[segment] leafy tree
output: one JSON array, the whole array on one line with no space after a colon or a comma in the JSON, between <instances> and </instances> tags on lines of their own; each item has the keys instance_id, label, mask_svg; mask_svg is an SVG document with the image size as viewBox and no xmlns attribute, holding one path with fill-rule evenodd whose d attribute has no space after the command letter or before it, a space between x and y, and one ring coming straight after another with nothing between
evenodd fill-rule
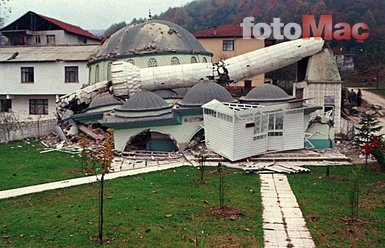
<instances>
[{"instance_id":1,"label":"leafy tree","mask_svg":"<svg viewBox=\"0 0 385 248\"><path fill-rule=\"evenodd\" d=\"M360 128L358 128L358 132L355 137L355 141L360 147L361 152L364 153L365 157L365 167L367 171L367 164L368 158L371 153L372 150L371 143L373 136L377 134L382 128L383 127L379 125L380 122L375 118L374 114L369 112L365 112L361 117L360 124L359 122Z\"/></svg>"},{"instance_id":2,"label":"leafy tree","mask_svg":"<svg viewBox=\"0 0 385 248\"><path fill-rule=\"evenodd\" d=\"M126 26L127 25L125 21L117 23L111 25L110 27L106 29L103 35L104 38L108 38L109 37L117 31Z\"/></svg>"},{"instance_id":3,"label":"leafy tree","mask_svg":"<svg viewBox=\"0 0 385 248\"><path fill-rule=\"evenodd\" d=\"M12 13L12 8L7 5L9 1L10 0L0 0L0 29L3 26L6 20L9 16L10 13Z\"/></svg>"}]
</instances>

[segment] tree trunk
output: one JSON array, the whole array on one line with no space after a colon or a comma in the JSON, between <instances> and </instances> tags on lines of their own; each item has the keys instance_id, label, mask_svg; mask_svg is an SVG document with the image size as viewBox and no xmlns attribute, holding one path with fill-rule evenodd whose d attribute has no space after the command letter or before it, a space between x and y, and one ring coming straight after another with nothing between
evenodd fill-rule
<instances>
[{"instance_id":1,"label":"tree trunk","mask_svg":"<svg viewBox=\"0 0 385 248\"><path fill-rule=\"evenodd\" d=\"M104 187L104 173L102 173L101 180L100 179L99 197L99 233L99 243L103 244L103 205Z\"/></svg>"},{"instance_id":2,"label":"tree trunk","mask_svg":"<svg viewBox=\"0 0 385 248\"><path fill-rule=\"evenodd\" d=\"M369 171L368 170L368 156L370 155L366 155L365 158L365 172Z\"/></svg>"}]
</instances>

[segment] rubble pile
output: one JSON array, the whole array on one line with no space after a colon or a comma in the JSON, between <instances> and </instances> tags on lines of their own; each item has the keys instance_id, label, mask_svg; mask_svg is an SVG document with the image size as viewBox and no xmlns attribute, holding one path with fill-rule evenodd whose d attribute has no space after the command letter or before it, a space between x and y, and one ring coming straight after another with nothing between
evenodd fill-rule
<instances>
[{"instance_id":1,"label":"rubble pile","mask_svg":"<svg viewBox=\"0 0 385 248\"><path fill-rule=\"evenodd\" d=\"M43 140L41 142L46 148L40 153L44 153L54 151L59 151L68 153L73 154L80 154L82 150L81 140L85 137L89 138L96 141L100 141L104 139L106 133L99 127L95 128L90 125L86 127L87 126L82 125L78 125L73 122L65 122L60 126L56 126L54 131Z\"/></svg>"}]
</instances>

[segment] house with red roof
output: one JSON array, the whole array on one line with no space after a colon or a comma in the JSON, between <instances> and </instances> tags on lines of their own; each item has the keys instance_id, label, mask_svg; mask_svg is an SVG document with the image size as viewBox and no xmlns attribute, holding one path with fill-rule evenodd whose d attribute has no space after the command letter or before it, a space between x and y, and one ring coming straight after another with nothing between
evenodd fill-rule
<instances>
[{"instance_id":1,"label":"house with red roof","mask_svg":"<svg viewBox=\"0 0 385 248\"><path fill-rule=\"evenodd\" d=\"M7 40L4 45L63 45L95 44L100 44L100 39L95 36L91 33L77 26L49 17L30 11L0 30L3 36L7 37Z\"/></svg>"},{"instance_id":2,"label":"house with red roof","mask_svg":"<svg viewBox=\"0 0 385 248\"><path fill-rule=\"evenodd\" d=\"M18 19L1 29L0 60L0 117L6 115L15 115L19 121L28 122L27 128L21 129L13 133L11 139L18 139L35 136L40 136L51 132L56 124L56 100L61 96L76 91L89 82L88 62L91 57L95 55L100 47L100 40L89 32L77 26L63 22L59 20L29 11ZM0 143L4 140L0 131ZM40 125L43 121L47 124L43 127Z\"/></svg>"}]
</instances>

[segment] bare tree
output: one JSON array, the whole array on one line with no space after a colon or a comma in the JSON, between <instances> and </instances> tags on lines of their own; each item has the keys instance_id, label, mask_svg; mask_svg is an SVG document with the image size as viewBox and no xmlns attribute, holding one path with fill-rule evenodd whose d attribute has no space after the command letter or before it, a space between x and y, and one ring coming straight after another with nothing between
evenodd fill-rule
<instances>
[{"instance_id":1,"label":"bare tree","mask_svg":"<svg viewBox=\"0 0 385 248\"><path fill-rule=\"evenodd\" d=\"M11 135L12 131L15 131L20 128L21 124L19 117L16 113L12 112L0 112L0 130L4 130L5 132L5 140L7 144L10 140L11 142Z\"/></svg>"}]
</instances>

